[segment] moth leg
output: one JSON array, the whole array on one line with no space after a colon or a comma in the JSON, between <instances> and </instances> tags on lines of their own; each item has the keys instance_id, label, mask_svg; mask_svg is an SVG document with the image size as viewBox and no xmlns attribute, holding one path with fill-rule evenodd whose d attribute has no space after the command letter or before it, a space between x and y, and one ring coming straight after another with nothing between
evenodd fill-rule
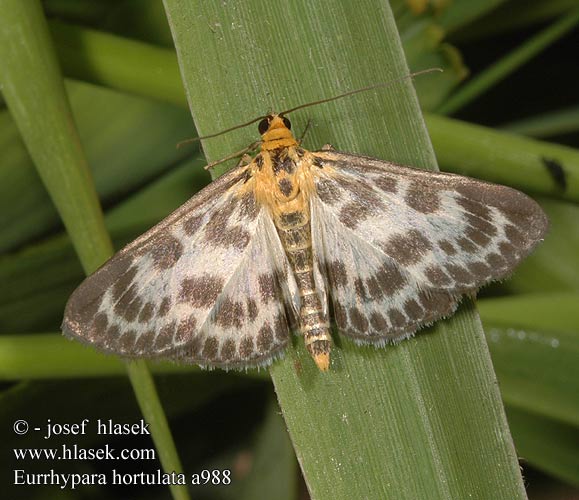
<instances>
[{"instance_id":1,"label":"moth leg","mask_svg":"<svg viewBox=\"0 0 579 500\"><path fill-rule=\"evenodd\" d=\"M311 125L312 121L311 119L308 119L308 121L298 141L298 144L301 145Z\"/></svg>"},{"instance_id":2,"label":"moth leg","mask_svg":"<svg viewBox=\"0 0 579 500\"><path fill-rule=\"evenodd\" d=\"M253 157L252 157L248 154L243 154L239 160L236 166L236 168L248 165L253 161Z\"/></svg>"},{"instance_id":3,"label":"moth leg","mask_svg":"<svg viewBox=\"0 0 579 500\"><path fill-rule=\"evenodd\" d=\"M323 151L336 151L336 150L333 145L332 145L328 143L326 144L324 144L321 149Z\"/></svg>"},{"instance_id":4,"label":"moth leg","mask_svg":"<svg viewBox=\"0 0 579 500\"><path fill-rule=\"evenodd\" d=\"M217 165L234 158L243 157L248 155L252 151L256 150L259 145L263 142L261 140L253 143L241 150L225 157L221 159L210 163L204 167L207 171Z\"/></svg>"}]
</instances>

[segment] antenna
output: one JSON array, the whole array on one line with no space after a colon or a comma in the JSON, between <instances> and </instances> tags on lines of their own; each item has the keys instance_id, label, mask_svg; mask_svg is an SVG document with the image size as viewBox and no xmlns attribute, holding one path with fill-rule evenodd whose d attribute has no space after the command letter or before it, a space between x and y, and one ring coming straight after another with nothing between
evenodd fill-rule
<instances>
[{"instance_id":1,"label":"antenna","mask_svg":"<svg viewBox=\"0 0 579 500\"><path fill-rule=\"evenodd\" d=\"M360 93L376 89L387 87L399 82L425 74L436 72L442 72L442 68L431 68L424 70L418 71L393 80L353 90L328 98L303 104L278 113L278 115L285 115L304 108L333 101ZM177 148L185 144L216 137L223 134L245 127L264 119L270 115L264 115L253 119L245 123L234 126L219 132L182 141L177 144Z\"/></svg>"}]
</instances>

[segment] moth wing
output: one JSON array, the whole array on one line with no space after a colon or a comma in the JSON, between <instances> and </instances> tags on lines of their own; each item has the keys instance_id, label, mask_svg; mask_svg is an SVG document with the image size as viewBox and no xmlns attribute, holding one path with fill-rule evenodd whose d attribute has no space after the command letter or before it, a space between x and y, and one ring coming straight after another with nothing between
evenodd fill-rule
<instances>
[{"instance_id":1,"label":"moth wing","mask_svg":"<svg viewBox=\"0 0 579 500\"><path fill-rule=\"evenodd\" d=\"M295 315L299 295L286 257L271 219L256 201L253 192L244 190L247 167L240 167L212 183L157 225L120 251L78 287L67 303L62 328L65 334L105 351L127 357L166 358L208 366L239 367L267 364L286 346L290 338L288 324Z\"/></svg>"},{"instance_id":2,"label":"moth wing","mask_svg":"<svg viewBox=\"0 0 579 500\"><path fill-rule=\"evenodd\" d=\"M366 157L332 151L313 152L318 168L315 172L315 193L311 202L314 255L327 280L337 326L345 334L361 342L383 343L408 337L421 327L453 313L462 295L473 293L488 282L506 277L520 261L528 255L545 234L549 222L539 205L522 193L513 189L461 176L406 167Z\"/></svg>"}]
</instances>

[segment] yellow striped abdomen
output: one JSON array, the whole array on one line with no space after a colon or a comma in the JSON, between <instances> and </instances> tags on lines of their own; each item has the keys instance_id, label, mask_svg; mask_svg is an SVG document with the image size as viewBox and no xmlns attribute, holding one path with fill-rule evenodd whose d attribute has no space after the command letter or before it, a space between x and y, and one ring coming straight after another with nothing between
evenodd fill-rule
<instances>
[{"instance_id":1,"label":"yellow striped abdomen","mask_svg":"<svg viewBox=\"0 0 579 500\"><path fill-rule=\"evenodd\" d=\"M274 219L280 238L294 273L299 290L300 298L300 309L299 314L300 330L304 337L306 347L314 359L318 367L323 371L327 370L329 366L329 356L331 345L328 320L324 314L318 291L315 284L313 268L314 264L313 260L311 231L308 206L305 210L281 212Z\"/></svg>"}]
</instances>

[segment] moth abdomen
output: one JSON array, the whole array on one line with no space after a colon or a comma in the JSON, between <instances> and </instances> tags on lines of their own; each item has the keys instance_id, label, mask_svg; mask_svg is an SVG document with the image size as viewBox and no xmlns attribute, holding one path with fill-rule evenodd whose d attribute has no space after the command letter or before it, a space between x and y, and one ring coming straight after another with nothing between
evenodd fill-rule
<instances>
[{"instance_id":1,"label":"moth abdomen","mask_svg":"<svg viewBox=\"0 0 579 500\"><path fill-rule=\"evenodd\" d=\"M278 233L294 274L299 291L300 301L299 319L300 331L304 338L306 347L319 367L323 372L329 368L329 355L331 347L331 339L329 331L329 323L323 308L314 277L314 265L312 247L311 228L307 211L294 211L283 213L275 220Z\"/></svg>"}]
</instances>

